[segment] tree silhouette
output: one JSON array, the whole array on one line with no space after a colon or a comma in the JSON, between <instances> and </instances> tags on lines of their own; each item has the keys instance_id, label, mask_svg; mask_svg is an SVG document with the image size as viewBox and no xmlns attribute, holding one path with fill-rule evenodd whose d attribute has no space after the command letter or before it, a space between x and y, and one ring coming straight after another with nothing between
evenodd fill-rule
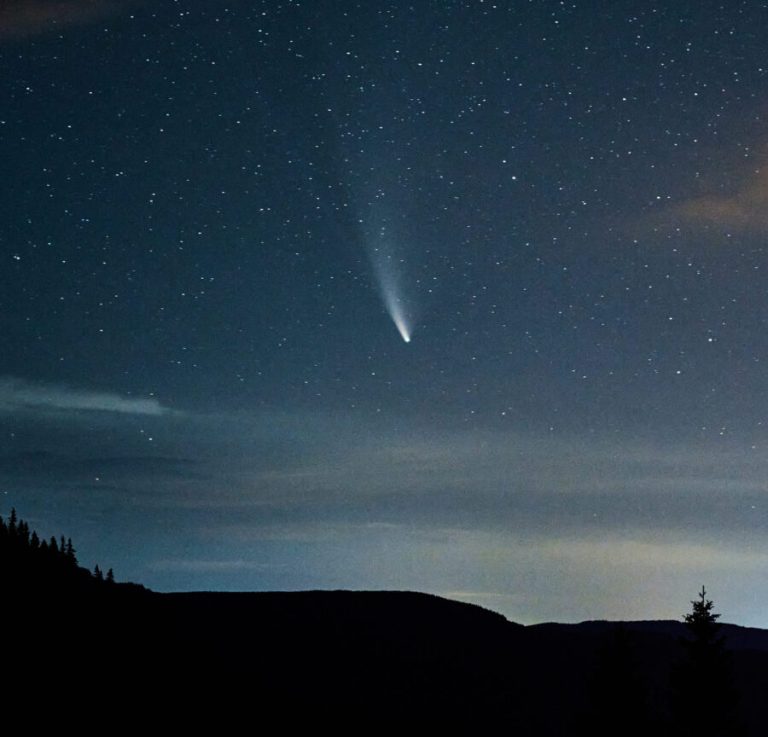
<instances>
[{"instance_id":1,"label":"tree silhouette","mask_svg":"<svg viewBox=\"0 0 768 737\"><path fill-rule=\"evenodd\" d=\"M713 612L714 605L712 601L706 599L706 591L703 586L698 601L691 601L693 609L691 613L684 615L684 620L694 638L694 642L709 645L722 641L719 635L719 625L717 621L721 615Z\"/></svg>"},{"instance_id":2,"label":"tree silhouette","mask_svg":"<svg viewBox=\"0 0 768 737\"><path fill-rule=\"evenodd\" d=\"M98 565L92 574L86 569L79 567L75 548L70 538L52 536L47 540L41 539L37 532L30 529L28 523L17 516L16 510L12 509L7 522L0 515L0 571L7 591L15 589L19 595L23 588L27 594L56 588L82 591L95 585L103 586L105 577ZM107 575L107 581L114 584L114 576Z\"/></svg>"},{"instance_id":3,"label":"tree silhouette","mask_svg":"<svg viewBox=\"0 0 768 737\"><path fill-rule=\"evenodd\" d=\"M71 538L68 538L66 545L63 549L65 553L67 560L70 565L76 566L77 564L76 552L72 542Z\"/></svg>"},{"instance_id":4,"label":"tree silhouette","mask_svg":"<svg viewBox=\"0 0 768 737\"><path fill-rule=\"evenodd\" d=\"M739 734L736 716L736 694L732 678L730 656L720 631L719 618L721 614L714 613L714 603L706 598L706 590L703 586L698 599L692 602L692 611L684 616L688 636L680 641L683 652L683 658L673 674L673 715L677 734L701 737L732 737Z\"/></svg>"}]
</instances>

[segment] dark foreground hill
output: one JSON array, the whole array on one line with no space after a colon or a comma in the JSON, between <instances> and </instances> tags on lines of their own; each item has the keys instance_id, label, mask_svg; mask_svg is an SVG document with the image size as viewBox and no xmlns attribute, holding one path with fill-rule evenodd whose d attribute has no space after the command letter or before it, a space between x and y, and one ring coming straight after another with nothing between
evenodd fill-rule
<instances>
[{"instance_id":1,"label":"dark foreground hill","mask_svg":"<svg viewBox=\"0 0 768 737\"><path fill-rule=\"evenodd\" d=\"M687 633L681 622L588 622L577 625L548 624L524 627L480 607L413 592L154 593L139 586L107 583L66 562L66 555L37 555L34 565L22 556L10 556L0 540L0 571L3 583L2 660L6 673L5 702L34 717L83 723L89 719L112 726L128 719L170 721L177 727L217 723L217 733L226 732L225 723L246 719L255 726L277 716L286 731L295 726L329 725L338 730L371 731L373 725L440 725L475 734L498 728L515 735L681 735L671 722L672 674L685 653L680 641ZM716 733L721 737L765 734L768 712L768 631L725 625L721 628L729 649L735 689L740 699L735 719L745 729ZM700 703L703 710L716 708L711 698Z\"/></svg>"},{"instance_id":2,"label":"dark foreground hill","mask_svg":"<svg viewBox=\"0 0 768 737\"><path fill-rule=\"evenodd\" d=\"M44 677L38 689L46 700L51 694L154 704L162 713L182 716L249 713L253 709L303 723L306 718L339 724L360 713L389 721L403 719L478 726L503 722L517 735L609 734L595 726L616 710L632 712L635 726L643 724L642 732L625 727L620 734L664 734L669 705L669 675L681 654L678 639L685 633L682 624L671 622L585 623L581 625L520 626L484 609L423 594L404 592L209 593L163 594L117 586L113 589L50 597L39 591L15 606L6 631L13 633L4 655L28 666L22 682L33 683ZM724 625L725 638L733 645L733 660L746 734L764 735L768 686L768 632ZM610 663L617 631L629 644L626 658ZM609 663L608 683L600 679L601 662Z\"/></svg>"}]
</instances>

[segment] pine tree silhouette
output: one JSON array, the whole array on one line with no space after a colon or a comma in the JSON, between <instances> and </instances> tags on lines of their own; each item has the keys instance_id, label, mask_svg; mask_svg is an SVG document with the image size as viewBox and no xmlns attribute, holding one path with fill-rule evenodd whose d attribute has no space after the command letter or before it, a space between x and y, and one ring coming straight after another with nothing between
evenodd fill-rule
<instances>
[{"instance_id":1,"label":"pine tree silhouette","mask_svg":"<svg viewBox=\"0 0 768 737\"><path fill-rule=\"evenodd\" d=\"M67 560L71 565L76 566L77 564L76 552L73 546L71 538L68 538L66 545L64 549Z\"/></svg>"},{"instance_id":2,"label":"pine tree silhouette","mask_svg":"<svg viewBox=\"0 0 768 737\"><path fill-rule=\"evenodd\" d=\"M12 509L7 522L0 515L0 568L7 591L15 590L19 596L23 590L26 595L59 589L64 590L93 590L95 583L104 583L104 575L97 565L93 574L78 565L75 548L70 538L52 536L47 540L41 540L37 532L30 529L28 523L17 516L16 510Z\"/></svg>"},{"instance_id":3,"label":"pine tree silhouette","mask_svg":"<svg viewBox=\"0 0 768 737\"><path fill-rule=\"evenodd\" d=\"M692 611L684 616L688 637L680 640L684 656L673 674L673 715L676 733L681 735L701 737L734 737L741 734L737 723L736 710L737 698L732 678L730 656L720 631L719 618L721 614L714 613L714 603L706 598L706 590L703 586L698 600L692 601Z\"/></svg>"}]
</instances>

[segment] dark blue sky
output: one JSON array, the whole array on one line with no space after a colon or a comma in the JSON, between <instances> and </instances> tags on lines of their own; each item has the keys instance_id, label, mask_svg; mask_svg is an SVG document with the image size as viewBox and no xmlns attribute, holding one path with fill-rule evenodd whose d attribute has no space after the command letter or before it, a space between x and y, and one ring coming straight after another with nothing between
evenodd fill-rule
<instances>
[{"instance_id":1,"label":"dark blue sky","mask_svg":"<svg viewBox=\"0 0 768 737\"><path fill-rule=\"evenodd\" d=\"M72 534L82 559L158 589L416 588L479 602L518 620L677 616L704 582L727 619L766 626L768 564L766 250L768 229L766 4L609 2L186 2L10 0L0 11L0 164L6 180L0 194L0 513L14 507L44 534Z\"/></svg>"}]
</instances>

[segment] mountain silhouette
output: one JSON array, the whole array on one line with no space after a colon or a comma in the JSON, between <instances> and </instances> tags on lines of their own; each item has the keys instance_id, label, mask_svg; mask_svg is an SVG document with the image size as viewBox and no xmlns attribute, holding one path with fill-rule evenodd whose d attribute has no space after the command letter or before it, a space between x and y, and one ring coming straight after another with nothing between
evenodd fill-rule
<instances>
[{"instance_id":1,"label":"mountain silhouette","mask_svg":"<svg viewBox=\"0 0 768 737\"><path fill-rule=\"evenodd\" d=\"M13 675L5 692L6 702L40 715L41 705L59 704L63 712L80 709L85 697L91 705L85 714L108 720L151 714L180 726L246 718L262 726L265 719L281 719L284 725L332 725L338 729L367 730L374 724L427 724L475 732L502 726L515 735L556 735L603 734L607 719L621 720L622 704L634 704L625 724L614 724L614 734L645 734L664 735L670 733L670 673L683 654L684 623L671 621L555 623L522 626L484 608L423 593L400 591L323 591L236 593L156 593L137 585L110 582L78 567L71 543L35 547L28 527L14 518L13 529L3 521L0 537L5 643L1 657ZM768 631L725 624L721 631L732 657L743 735L763 735L768 711L763 694L768 693Z\"/></svg>"}]
</instances>

